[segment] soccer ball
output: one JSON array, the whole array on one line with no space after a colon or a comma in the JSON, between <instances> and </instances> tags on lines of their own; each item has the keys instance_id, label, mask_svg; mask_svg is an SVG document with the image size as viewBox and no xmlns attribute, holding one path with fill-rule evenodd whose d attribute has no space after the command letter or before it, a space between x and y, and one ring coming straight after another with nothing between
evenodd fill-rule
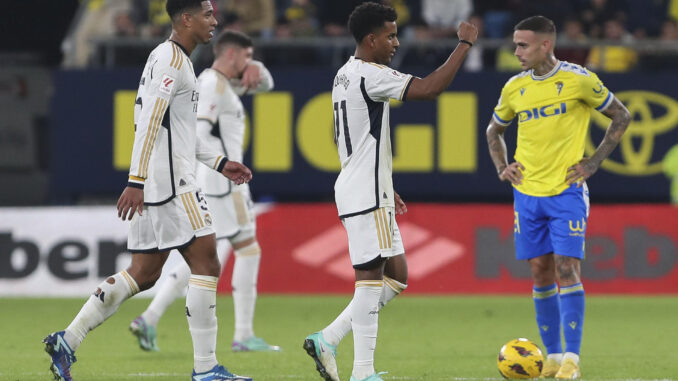
<instances>
[{"instance_id":1,"label":"soccer ball","mask_svg":"<svg viewBox=\"0 0 678 381\"><path fill-rule=\"evenodd\" d=\"M511 340L511 341L502 346L497 359L498 370L503 377L509 379L527 379L539 377L543 366L543 362L544 358L541 351L538 346L529 340L524 338Z\"/></svg>"}]
</instances>

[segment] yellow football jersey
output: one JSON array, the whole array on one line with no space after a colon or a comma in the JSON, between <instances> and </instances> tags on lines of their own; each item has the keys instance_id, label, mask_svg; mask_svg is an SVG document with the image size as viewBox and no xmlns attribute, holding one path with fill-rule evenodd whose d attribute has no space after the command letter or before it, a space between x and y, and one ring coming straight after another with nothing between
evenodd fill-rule
<instances>
[{"instance_id":1,"label":"yellow football jersey","mask_svg":"<svg viewBox=\"0 0 678 381\"><path fill-rule=\"evenodd\" d=\"M602 112L612 103L614 96L603 84L595 74L580 66L563 61L559 61L552 71L542 76L535 75L532 70L525 71L511 78L504 86L493 116L495 122L507 127L517 115L518 127L517 146L514 159L524 165L522 184L515 186L518 191L533 196L551 196L559 194L569 186L565 182L567 168L582 160L589 123L591 108Z\"/></svg>"}]
</instances>

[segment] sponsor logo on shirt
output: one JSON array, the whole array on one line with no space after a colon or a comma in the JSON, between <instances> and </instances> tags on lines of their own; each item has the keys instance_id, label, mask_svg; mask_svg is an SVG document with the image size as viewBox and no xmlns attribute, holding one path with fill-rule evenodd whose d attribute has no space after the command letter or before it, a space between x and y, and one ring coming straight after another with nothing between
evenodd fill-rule
<instances>
[{"instance_id":1,"label":"sponsor logo on shirt","mask_svg":"<svg viewBox=\"0 0 678 381\"><path fill-rule=\"evenodd\" d=\"M519 122L526 122L532 119L536 119L558 115L567 113L566 103L563 102L559 104L553 104L545 106L538 108L529 109L518 112Z\"/></svg>"}]
</instances>

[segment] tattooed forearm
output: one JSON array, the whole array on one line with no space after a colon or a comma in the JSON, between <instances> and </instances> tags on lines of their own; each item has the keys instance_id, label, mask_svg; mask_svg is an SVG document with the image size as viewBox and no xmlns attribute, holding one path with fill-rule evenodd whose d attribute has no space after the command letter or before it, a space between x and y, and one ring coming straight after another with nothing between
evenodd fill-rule
<instances>
[{"instance_id":1,"label":"tattooed forearm","mask_svg":"<svg viewBox=\"0 0 678 381\"><path fill-rule=\"evenodd\" d=\"M589 161L598 167L602 161L610 155L610 154L618 144L627 128L631 120L631 115L625 106L616 98L615 98L612 103L603 113L612 120L606 131L606 133L602 141Z\"/></svg>"},{"instance_id":2,"label":"tattooed forearm","mask_svg":"<svg viewBox=\"0 0 678 381\"><path fill-rule=\"evenodd\" d=\"M491 122L487 129L486 133L488 146L490 155L498 173L501 173L508 165L507 150L503 134L506 128L493 122Z\"/></svg>"}]
</instances>

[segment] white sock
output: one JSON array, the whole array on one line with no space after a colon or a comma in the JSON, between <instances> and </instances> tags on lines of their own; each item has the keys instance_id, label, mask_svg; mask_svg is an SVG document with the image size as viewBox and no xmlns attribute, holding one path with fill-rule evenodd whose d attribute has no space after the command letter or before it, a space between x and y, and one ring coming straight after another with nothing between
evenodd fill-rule
<instances>
[{"instance_id":1,"label":"white sock","mask_svg":"<svg viewBox=\"0 0 678 381\"><path fill-rule=\"evenodd\" d=\"M64 338L73 351L77 349L88 333L99 325L116 312L121 303L130 297L139 292L139 288L135 280L124 270L108 278L98 286L94 294L90 296L70 325L66 328Z\"/></svg>"},{"instance_id":2,"label":"white sock","mask_svg":"<svg viewBox=\"0 0 678 381\"><path fill-rule=\"evenodd\" d=\"M321 332L325 340L328 344L336 346L351 330L351 310L354 299L352 299L345 309L341 312L337 318L325 328Z\"/></svg>"},{"instance_id":3,"label":"white sock","mask_svg":"<svg viewBox=\"0 0 678 381\"><path fill-rule=\"evenodd\" d=\"M218 363L216 357L217 328L216 307L216 293L218 277L191 274L190 277L186 299L186 313L190 332L192 337L194 350L194 370L198 373L204 372L210 370Z\"/></svg>"},{"instance_id":4,"label":"white sock","mask_svg":"<svg viewBox=\"0 0 678 381\"><path fill-rule=\"evenodd\" d=\"M181 264L177 265L162 284L148 307L141 315L148 325L157 326L159 320L165 312L168 307L178 298L184 295L186 291L191 273L188 265L184 261Z\"/></svg>"},{"instance_id":5,"label":"white sock","mask_svg":"<svg viewBox=\"0 0 678 381\"><path fill-rule=\"evenodd\" d=\"M383 288L379 303L379 308L380 310L389 302L397 296L407 288L407 285L400 282L387 276L383 276L384 285Z\"/></svg>"},{"instance_id":6,"label":"white sock","mask_svg":"<svg viewBox=\"0 0 678 381\"><path fill-rule=\"evenodd\" d=\"M322 330L322 334L327 343L333 345L338 345L341 340L351 331L351 314L350 310L352 305L352 301L332 323ZM383 277L384 283L379 302L379 311L389 302L407 288L407 285L386 276Z\"/></svg>"},{"instance_id":7,"label":"white sock","mask_svg":"<svg viewBox=\"0 0 678 381\"><path fill-rule=\"evenodd\" d=\"M235 326L234 341L244 341L254 336L253 323L257 294L257 287L256 289L261 252L258 241L235 251L235 259L232 277L232 290L234 306Z\"/></svg>"},{"instance_id":8,"label":"white sock","mask_svg":"<svg viewBox=\"0 0 678 381\"><path fill-rule=\"evenodd\" d=\"M553 354L548 354L547 357L548 359L552 359L556 361L556 362L560 364L562 363L563 355L562 353L555 353Z\"/></svg>"},{"instance_id":9,"label":"white sock","mask_svg":"<svg viewBox=\"0 0 678 381\"><path fill-rule=\"evenodd\" d=\"M374 352L376 345L378 326L379 300L381 296L384 282L380 280L367 280L356 282L354 297L352 302L351 315L351 322L354 340L354 362L352 375L356 380L361 380L370 376L375 373L374 366Z\"/></svg>"},{"instance_id":10,"label":"white sock","mask_svg":"<svg viewBox=\"0 0 678 381\"><path fill-rule=\"evenodd\" d=\"M570 359L574 360L575 364L579 364L579 355L572 352L565 352L565 353L563 356L563 360Z\"/></svg>"}]
</instances>

